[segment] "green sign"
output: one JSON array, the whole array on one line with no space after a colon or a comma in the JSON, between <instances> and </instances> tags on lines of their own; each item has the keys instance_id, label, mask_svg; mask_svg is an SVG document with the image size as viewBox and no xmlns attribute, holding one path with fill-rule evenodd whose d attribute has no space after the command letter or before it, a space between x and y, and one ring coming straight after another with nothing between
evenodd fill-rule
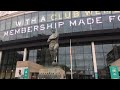
<instances>
[{"instance_id":1,"label":"green sign","mask_svg":"<svg viewBox=\"0 0 120 90\"><path fill-rule=\"evenodd\" d=\"M111 79L119 79L119 74L118 67L116 66L110 66L110 69Z\"/></svg>"},{"instance_id":2,"label":"green sign","mask_svg":"<svg viewBox=\"0 0 120 90\"><path fill-rule=\"evenodd\" d=\"M95 75L95 79L98 79L98 73L96 71Z\"/></svg>"},{"instance_id":3,"label":"green sign","mask_svg":"<svg viewBox=\"0 0 120 90\"><path fill-rule=\"evenodd\" d=\"M25 68L24 71L24 79L28 79L29 76L28 75L29 71L28 73L28 68Z\"/></svg>"}]
</instances>

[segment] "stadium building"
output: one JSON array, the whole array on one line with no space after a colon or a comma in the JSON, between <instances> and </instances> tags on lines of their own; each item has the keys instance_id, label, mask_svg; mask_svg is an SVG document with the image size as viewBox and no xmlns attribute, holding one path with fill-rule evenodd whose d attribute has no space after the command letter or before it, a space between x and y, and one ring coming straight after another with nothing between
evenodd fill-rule
<instances>
[{"instance_id":1,"label":"stadium building","mask_svg":"<svg viewBox=\"0 0 120 90\"><path fill-rule=\"evenodd\" d=\"M66 80L71 78L71 74L70 51L70 41L71 39L72 51L72 69L73 79L96 79L98 76L98 79L110 79L110 73L109 66L113 65L118 66L118 70L120 71L120 59L119 61L120 55L120 11L1 11L0 14L0 78L3 79L11 79L15 78L16 65L17 61L30 61L47 67L51 64L49 51L48 48L49 47L47 41L48 37L51 35L51 31L49 31L53 28L57 30L59 34L59 45L58 60L58 64L64 67L65 72L66 76Z\"/></svg>"}]
</instances>

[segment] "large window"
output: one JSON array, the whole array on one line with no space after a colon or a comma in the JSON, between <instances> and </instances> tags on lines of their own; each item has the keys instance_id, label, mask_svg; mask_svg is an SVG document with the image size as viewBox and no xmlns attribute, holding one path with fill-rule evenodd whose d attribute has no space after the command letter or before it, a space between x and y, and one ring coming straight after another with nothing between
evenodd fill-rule
<instances>
[{"instance_id":1,"label":"large window","mask_svg":"<svg viewBox=\"0 0 120 90\"><path fill-rule=\"evenodd\" d=\"M92 76L94 76L93 65L92 56L91 45L81 45L79 46L72 46L72 60L73 72L75 72L79 75L77 76L82 75L84 75L83 79L84 77L84 80L86 76L94 77ZM67 74L70 73L71 66L70 59L70 47L60 47L59 50L59 63L65 65L67 68L66 72Z\"/></svg>"}]
</instances>

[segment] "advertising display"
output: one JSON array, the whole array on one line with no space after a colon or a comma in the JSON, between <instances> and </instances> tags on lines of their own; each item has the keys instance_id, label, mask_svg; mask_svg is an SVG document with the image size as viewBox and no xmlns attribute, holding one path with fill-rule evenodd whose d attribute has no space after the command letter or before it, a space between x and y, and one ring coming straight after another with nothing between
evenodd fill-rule
<instances>
[{"instance_id":1,"label":"advertising display","mask_svg":"<svg viewBox=\"0 0 120 90\"><path fill-rule=\"evenodd\" d=\"M21 68L16 68L16 70L15 77L19 79L28 79L29 76L28 67L19 67Z\"/></svg>"},{"instance_id":2,"label":"advertising display","mask_svg":"<svg viewBox=\"0 0 120 90\"><path fill-rule=\"evenodd\" d=\"M119 75L118 68L117 66L110 66L110 69L111 79L119 79Z\"/></svg>"}]
</instances>

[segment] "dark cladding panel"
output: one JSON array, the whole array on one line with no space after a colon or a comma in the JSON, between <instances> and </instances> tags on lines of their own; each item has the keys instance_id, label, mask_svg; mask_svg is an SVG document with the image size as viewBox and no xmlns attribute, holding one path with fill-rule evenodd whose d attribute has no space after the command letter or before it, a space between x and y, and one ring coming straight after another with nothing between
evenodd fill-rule
<instances>
[{"instance_id":1,"label":"dark cladding panel","mask_svg":"<svg viewBox=\"0 0 120 90\"><path fill-rule=\"evenodd\" d=\"M95 17L92 17L94 21L94 23L92 25L92 30L99 30L103 29L103 27L102 16L97 17L93 16Z\"/></svg>"},{"instance_id":2,"label":"dark cladding panel","mask_svg":"<svg viewBox=\"0 0 120 90\"><path fill-rule=\"evenodd\" d=\"M79 23L80 19L71 19L73 20L69 21L69 23L71 26L73 30L73 32L78 32L83 31L82 26L83 25L79 25Z\"/></svg>"},{"instance_id":3,"label":"dark cladding panel","mask_svg":"<svg viewBox=\"0 0 120 90\"><path fill-rule=\"evenodd\" d=\"M64 33L71 33L72 31L72 27L69 27L69 22L70 24L69 20L64 20Z\"/></svg>"},{"instance_id":4,"label":"dark cladding panel","mask_svg":"<svg viewBox=\"0 0 120 90\"><path fill-rule=\"evenodd\" d=\"M113 15L113 20L112 20L114 27L114 29L119 28L120 28L120 14L113 14L112 17Z\"/></svg>"},{"instance_id":5,"label":"dark cladding panel","mask_svg":"<svg viewBox=\"0 0 120 90\"><path fill-rule=\"evenodd\" d=\"M88 16L87 18L86 17L82 18L79 22L81 24L83 32L84 31L88 31L92 30L92 25L90 24L88 24L93 22L92 21L91 19L89 22L90 23L88 23L87 19L88 20ZM90 16L90 18L91 18L91 17Z\"/></svg>"},{"instance_id":6,"label":"dark cladding panel","mask_svg":"<svg viewBox=\"0 0 120 90\"><path fill-rule=\"evenodd\" d=\"M114 23L110 22L109 16L107 15L103 15L102 18L103 25L103 29L113 29L113 24Z\"/></svg>"}]
</instances>

